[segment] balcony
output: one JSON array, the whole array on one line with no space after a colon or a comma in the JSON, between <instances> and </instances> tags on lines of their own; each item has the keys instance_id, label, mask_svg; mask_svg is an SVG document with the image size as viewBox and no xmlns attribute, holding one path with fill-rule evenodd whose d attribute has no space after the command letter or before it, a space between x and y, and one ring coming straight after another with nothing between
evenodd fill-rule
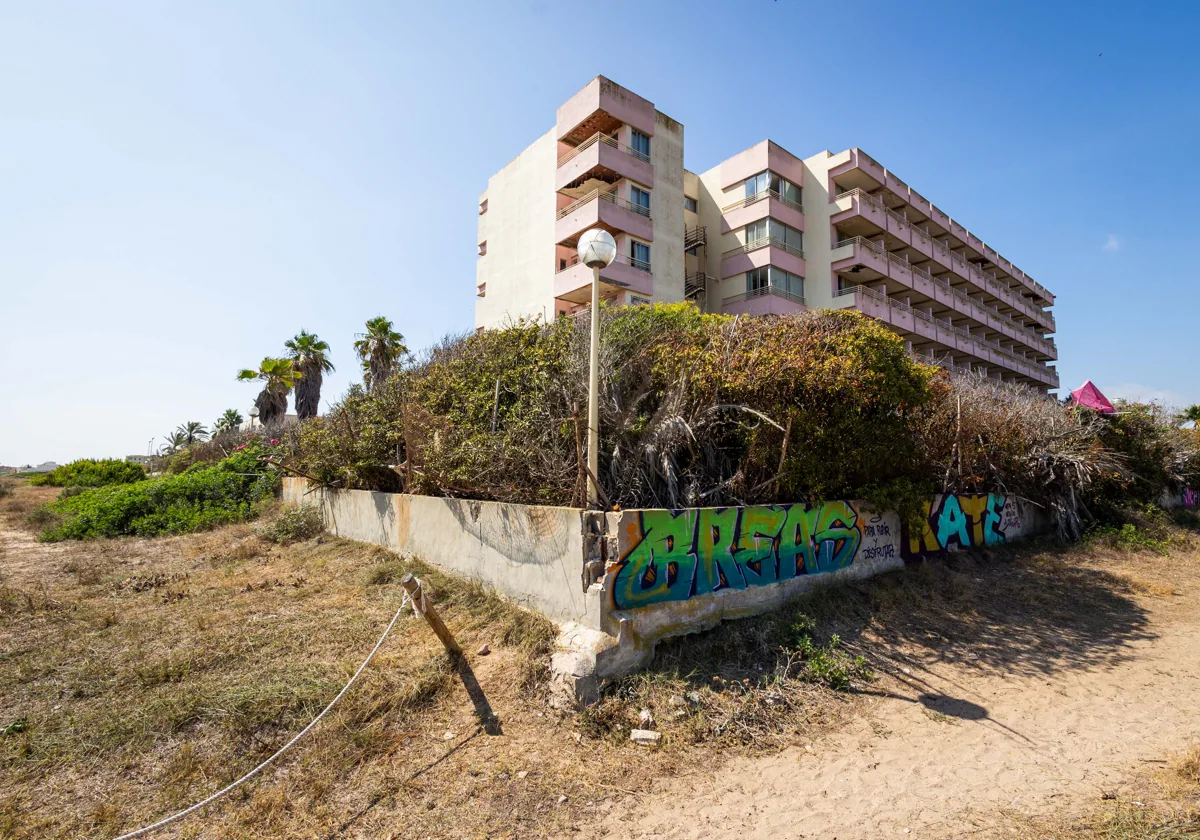
<instances>
[{"instance_id":1,"label":"balcony","mask_svg":"<svg viewBox=\"0 0 1200 840\"><path fill-rule=\"evenodd\" d=\"M998 342L989 340L936 318L930 314L868 287L858 285L837 290L835 296L841 298L853 296L856 310L889 324L900 334L913 334L1033 380L1048 387L1055 388L1059 386L1059 377L1054 369L1021 356L1000 346Z\"/></svg>"},{"instance_id":2,"label":"balcony","mask_svg":"<svg viewBox=\"0 0 1200 840\"><path fill-rule=\"evenodd\" d=\"M975 235L912 189L904 182L860 150L852 149L834 156L830 163L829 173L831 180L850 189L833 199L839 202L843 197L855 192L868 192L884 189L911 211L913 223L929 223L953 237L974 253L978 259L986 260L1019 283L1037 299L1043 300L1048 307L1053 305L1054 297L1045 287L1031 278Z\"/></svg>"},{"instance_id":3,"label":"balcony","mask_svg":"<svg viewBox=\"0 0 1200 840\"><path fill-rule=\"evenodd\" d=\"M724 298L722 302L722 312L726 314L771 315L789 314L806 311L805 299L788 291L770 286L767 286Z\"/></svg>"},{"instance_id":4,"label":"balcony","mask_svg":"<svg viewBox=\"0 0 1200 840\"><path fill-rule=\"evenodd\" d=\"M655 130L655 109L652 103L602 76L597 76L557 110L556 135L559 140L580 143L598 131L610 134L623 123L652 136Z\"/></svg>"},{"instance_id":5,"label":"balcony","mask_svg":"<svg viewBox=\"0 0 1200 840\"><path fill-rule=\"evenodd\" d=\"M614 262L601 270L601 293L627 291L646 296L653 296L654 279L650 269L650 264L624 255L618 255ZM590 302L592 275L592 269L580 262L576 256L568 261L566 267L558 271L554 279L554 297L580 304Z\"/></svg>"},{"instance_id":6,"label":"balcony","mask_svg":"<svg viewBox=\"0 0 1200 840\"><path fill-rule=\"evenodd\" d=\"M769 265L800 276L806 276L806 267L803 251L774 238L763 238L745 244L722 253L721 278L725 279L751 270Z\"/></svg>"},{"instance_id":7,"label":"balcony","mask_svg":"<svg viewBox=\"0 0 1200 840\"><path fill-rule=\"evenodd\" d=\"M555 230L556 242L561 243L576 239L584 230L599 226L613 232L625 232L647 241L653 241L653 225L649 210L617 196L616 191L596 189L558 210Z\"/></svg>"},{"instance_id":8,"label":"balcony","mask_svg":"<svg viewBox=\"0 0 1200 840\"><path fill-rule=\"evenodd\" d=\"M800 231L804 231L804 218L802 205L784 197L774 190L765 190L726 206L722 208L721 233L728 233L741 228L755 221L769 217L788 225Z\"/></svg>"},{"instance_id":9,"label":"balcony","mask_svg":"<svg viewBox=\"0 0 1200 840\"><path fill-rule=\"evenodd\" d=\"M558 159L555 189L559 190L580 185L590 179L598 179L610 183L626 178L648 187L654 187L654 170L647 155L621 143L611 136L598 132Z\"/></svg>"},{"instance_id":10,"label":"balcony","mask_svg":"<svg viewBox=\"0 0 1200 840\"><path fill-rule=\"evenodd\" d=\"M1018 323L1011 314L1002 313L997 306L972 297L960 289L952 286L946 278L933 275L922 266L915 265L888 251L881 244L862 237L854 237L838 242L831 254L833 271L858 268L857 274L867 270L862 280L874 279L875 275L891 279L921 295L975 319L1012 339L1023 343L1053 359L1057 358L1057 349L1053 341ZM1053 317L1011 294L1006 296L995 280L984 275L964 260L946 252L948 260L958 277L967 278L978 287L992 294L1002 303L1038 321L1050 323L1053 331Z\"/></svg>"}]
</instances>

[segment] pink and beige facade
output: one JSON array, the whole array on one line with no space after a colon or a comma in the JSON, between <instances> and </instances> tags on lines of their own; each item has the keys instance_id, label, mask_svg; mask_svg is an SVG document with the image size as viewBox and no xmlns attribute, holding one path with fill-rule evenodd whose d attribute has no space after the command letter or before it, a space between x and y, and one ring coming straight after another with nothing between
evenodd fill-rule
<instances>
[{"instance_id":1,"label":"pink and beige facade","mask_svg":"<svg viewBox=\"0 0 1200 840\"><path fill-rule=\"evenodd\" d=\"M498 326L521 317L558 317L588 305L591 271L575 262L575 245L581 232L596 226L609 230L618 241L618 260L601 274L601 296L619 305L692 299L705 311L752 315L783 314L813 308L855 308L887 324L916 356L954 370L972 370L1046 390L1059 387L1055 361L1053 294L859 148L801 158L766 140L699 175L683 169L683 126L656 110L652 103L599 76L559 109L555 127L489 180L488 190L480 196L477 328Z\"/></svg>"}]
</instances>

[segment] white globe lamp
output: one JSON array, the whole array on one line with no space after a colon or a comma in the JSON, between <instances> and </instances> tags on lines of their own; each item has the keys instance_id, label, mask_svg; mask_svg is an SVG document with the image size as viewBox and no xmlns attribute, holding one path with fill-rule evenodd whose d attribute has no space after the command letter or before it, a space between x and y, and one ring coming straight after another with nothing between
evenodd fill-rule
<instances>
[{"instance_id":1,"label":"white globe lamp","mask_svg":"<svg viewBox=\"0 0 1200 840\"><path fill-rule=\"evenodd\" d=\"M617 247L615 240L611 234L603 229L595 228L584 232L578 242L577 250L581 263L593 268L604 268L611 264L616 257Z\"/></svg>"}]
</instances>

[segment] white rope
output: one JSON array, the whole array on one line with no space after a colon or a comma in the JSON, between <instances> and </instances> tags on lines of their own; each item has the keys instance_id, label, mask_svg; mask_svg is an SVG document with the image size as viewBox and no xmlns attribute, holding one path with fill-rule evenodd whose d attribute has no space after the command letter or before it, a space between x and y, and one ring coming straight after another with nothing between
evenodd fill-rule
<instances>
[{"instance_id":1,"label":"white rope","mask_svg":"<svg viewBox=\"0 0 1200 840\"><path fill-rule=\"evenodd\" d=\"M114 840L131 840L142 837L179 820L218 800L259 774L305 736L339 701L354 684L372 660L393 628L410 599L406 592L399 608L369 654L349 681L316 718L275 753L256 767L237 780L203 800L182 811L141 829L119 836ZM424 595L419 578L418 585L421 597L420 610L424 611ZM418 608L415 599L412 603L415 612Z\"/></svg>"}]
</instances>

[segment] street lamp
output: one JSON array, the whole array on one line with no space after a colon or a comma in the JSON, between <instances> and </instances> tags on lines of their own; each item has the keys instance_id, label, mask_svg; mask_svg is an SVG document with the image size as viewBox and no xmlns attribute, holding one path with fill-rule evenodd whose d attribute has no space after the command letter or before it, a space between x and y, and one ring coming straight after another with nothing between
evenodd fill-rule
<instances>
[{"instance_id":1,"label":"street lamp","mask_svg":"<svg viewBox=\"0 0 1200 840\"><path fill-rule=\"evenodd\" d=\"M612 263L616 256L617 248L614 238L605 230L596 228L584 232L578 243L577 250L581 262L592 268L593 276L591 294L591 326L589 365L588 437L587 452L589 479L588 501L594 505L599 498L598 485L599 424L598 397L599 324L599 295L600 271Z\"/></svg>"},{"instance_id":2,"label":"street lamp","mask_svg":"<svg viewBox=\"0 0 1200 840\"><path fill-rule=\"evenodd\" d=\"M255 422L259 415L259 410L257 405L253 405L248 409L248 414L250 418L250 427L252 430L255 426Z\"/></svg>"}]
</instances>

